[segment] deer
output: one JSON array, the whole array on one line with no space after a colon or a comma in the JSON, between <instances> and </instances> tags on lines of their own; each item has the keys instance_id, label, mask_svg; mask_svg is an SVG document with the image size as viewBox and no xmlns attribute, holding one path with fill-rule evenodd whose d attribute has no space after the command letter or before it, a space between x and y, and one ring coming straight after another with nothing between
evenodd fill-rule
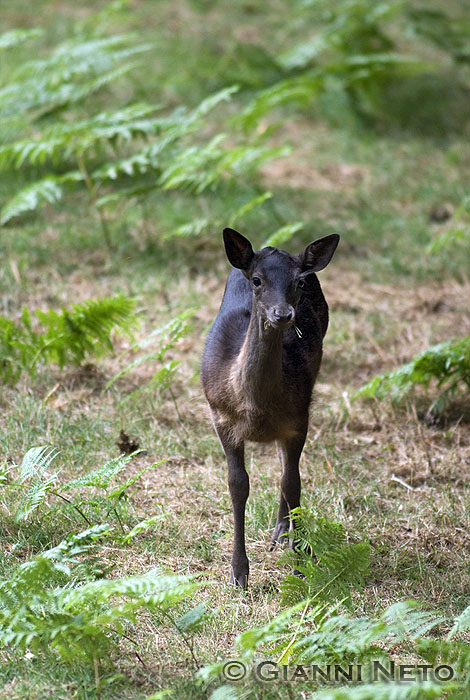
<instances>
[{"instance_id":1,"label":"deer","mask_svg":"<svg viewBox=\"0 0 470 700\"><path fill-rule=\"evenodd\" d=\"M328 308L316 272L323 270L330 262L340 239L339 234L331 234L311 242L298 256L270 246L255 252L248 238L230 228L224 228L223 234L226 256L234 269L229 274L219 312L208 334L202 359L201 380L215 429L226 457L228 469L228 484L233 508L234 538L229 582L243 589L248 587L249 565L245 543L245 507L249 492L249 477L245 468L244 449L246 441L264 443L277 442L282 471L280 501L270 549L288 539L294 547L294 523L289 513L300 506L301 484L299 462L307 434L312 393L322 359L322 344L329 322Z\"/></svg>"}]
</instances>

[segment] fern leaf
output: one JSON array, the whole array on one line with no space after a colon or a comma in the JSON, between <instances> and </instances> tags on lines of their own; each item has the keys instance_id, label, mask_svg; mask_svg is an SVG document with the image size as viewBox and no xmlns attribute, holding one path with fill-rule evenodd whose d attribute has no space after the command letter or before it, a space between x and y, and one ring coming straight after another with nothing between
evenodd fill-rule
<instances>
[{"instance_id":1,"label":"fern leaf","mask_svg":"<svg viewBox=\"0 0 470 700\"><path fill-rule=\"evenodd\" d=\"M222 102L226 102L230 100L233 94L235 94L238 90L238 86L231 86L221 90L206 98L194 109L191 119L196 122L206 115Z\"/></svg>"},{"instance_id":2,"label":"fern leaf","mask_svg":"<svg viewBox=\"0 0 470 700\"><path fill-rule=\"evenodd\" d=\"M175 624L179 631L184 633L193 632L199 629L207 619L207 608L205 603L201 603L190 610L176 620Z\"/></svg>"},{"instance_id":3,"label":"fern leaf","mask_svg":"<svg viewBox=\"0 0 470 700\"><path fill-rule=\"evenodd\" d=\"M132 460L132 455L123 455L112 459L88 473L76 479L69 482L63 486L64 490L75 489L85 487L94 487L106 489L110 483L126 466Z\"/></svg>"},{"instance_id":4,"label":"fern leaf","mask_svg":"<svg viewBox=\"0 0 470 700\"><path fill-rule=\"evenodd\" d=\"M60 178L51 177L47 177L23 189L3 206L0 215L0 223L5 224L13 218L18 216L28 211L32 211L38 208L40 204L57 202L62 198L63 190L60 186Z\"/></svg>"},{"instance_id":5,"label":"fern leaf","mask_svg":"<svg viewBox=\"0 0 470 700\"><path fill-rule=\"evenodd\" d=\"M83 561L77 561L77 557L87 553L97 539L109 534L109 526L100 526L72 536L53 549L45 552L17 567L8 578L0 580L0 642L1 646L41 649L46 653L57 652L66 660L75 664L82 658L92 663L106 656L115 639L119 638L127 623L134 621L138 610L164 611L174 608L182 601L191 598L203 584L194 577L162 574L155 569L143 575L123 578L93 580L83 583L76 576Z\"/></svg>"},{"instance_id":6,"label":"fern leaf","mask_svg":"<svg viewBox=\"0 0 470 700\"><path fill-rule=\"evenodd\" d=\"M33 477L42 476L60 452L54 448L48 445L31 448L28 450L23 459L20 468L20 472L19 479L20 483L24 483L28 479Z\"/></svg>"},{"instance_id":7,"label":"fern leaf","mask_svg":"<svg viewBox=\"0 0 470 700\"><path fill-rule=\"evenodd\" d=\"M439 387L447 384L446 391L450 395L460 383L470 388L470 336L465 338L455 339L431 347L416 357L409 363L391 372L379 375L362 387L353 395L353 399L374 397L381 398L389 397L395 400L399 400L411 390L415 384L420 384L427 388L432 379L436 379Z\"/></svg>"},{"instance_id":8,"label":"fern leaf","mask_svg":"<svg viewBox=\"0 0 470 700\"><path fill-rule=\"evenodd\" d=\"M125 60L150 49L152 45L125 46L134 40L132 35L116 35L111 37L74 42L67 42L59 47L46 59L31 61L21 65L13 74L11 83L0 90L0 115L7 116L14 114L18 116L31 114L34 118L38 114L50 112L52 109L82 100L86 95L100 88L100 80L105 84L114 78L112 72L117 69L128 70L130 64L120 65Z\"/></svg>"},{"instance_id":9,"label":"fern leaf","mask_svg":"<svg viewBox=\"0 0 470 700\"><path fill-rule=\"evenodd\" d=\"M298 231L302 230L304 226L303 222L298 221L294 223L285 225L279 229L269 237L262 245L262 247L274 246L278 247L284 244L290 240Z\"/></svg>"},{"instance_id":10,"label":"fern leaf","mask_svg":"<svg viewBox=\"0 0 470 700\"><path fill-rule=\"evenodd\" d=\"M383 615L382 618L390 633L399 640L408 639L413 640L423 636L443 622L447 621L446 617L437 615L435 612L417 609L417 604L411 601L395 603L387 609Z\"/></svg>"},{"instance_id":11,"label":"fern leaf","mask_svg":"<svg viewBox=\"0 0 470 700\"><path fill-rule=\"evenodd\" d=\"M54 460L58 456L59 451L47 445L38 447L32 448L26 453L20 466L19 483L23 485L26 481L32 480L22 497L16 511L15 518L17 522L27 519L44 501L48 493L54 485L58 476L58 472L46 477L46 472Z\"/></svg>"},{"instance_id":12,"label":"fern leaf","mask_svg":"<svg viewBox=\"0 0 470 700\"><path fill-rule=\"evenodd\" d=\"M110 387L120 378L126 375L134 369L146 362L151 361L163 362L165 357L168 352L177 342L181 338L190 330L190 324L185 321L194 315L195 309L187 309L181 313L163 326L153 330L147 337L133 345L128 352L140 349L145 349L152 345L157 345L156 350L140 356L131 362L112 377L106 385L106 389ZM166 372L172 373L178 364L178 361L173 361L166 368ZM154 377L157 384L158 382L157 376L160 371L159 369Z\"/></svg>"},{"instance_id":13,"label":"fern leaf","mask_svg":"<svg viewBox=\"0 0 470 700\"><path fill-rule=\"evenodd\" d=\"M455 674L468 681L468 670L470 667L470 645L464 641L452 639L437 639L428 638L417 640L417 650L421 657L429 663L433 665L444 664L450 665L453 669Z\"/></svg>"},{"instance_id":14,"label":"fern leaf","mask_svg":"<svg viewBox=\"0 0 470 700\"><path fill-rule=\"evenodd\" d=\"M264 90L260 91L256 97L251 101L236 120L242 127L246 131L253 130L264 116L276 108L284 104L307 104L313 100L324 88L325 77L322 73L318 75L304 76L283 80Z\"/></svg>"},{"instance_id":15,"label":"fern leaf","mask_svg":"<svg viewBox=\"0 0 470 700\"><path fill-rule=\"evenodd\" d=\"M242 173L247 174L253 171L267 160L285 155L290 151L287 147L272 148L257 146L239 146L229 149L219 147L226 135L218 134L204 148L190 147L179 152L171 163L165 167L159 179L159 186L163 189L188 189L200 194L208 188L215 185L222 179Z\"/></svg>"},{"instance_id":16,"label":"fern leaf","mask_svg":"<svg viewBox=\"0 0 470 700\"><path fill-rule=\"evenodd\" d=\"M127 544L139 534L146 531L152 527L156 524L164 520L166 516L165 513L160 513L160 514L147 518L140 522L135 526L127 533L122 537L122 543Z\"/></svg>"},{"instance_id":17,"label":"fern leaf","mask_svg":"<svg viewBox=\"0 0 470 700\"><path fill-rule=\"evenodd\" d=\"M428 682L416 684L407 686L399 683L377 683L365 684L353 687L322 690L315 694L315 700L430 700L441 697L448 697L449 690L452 690L452 686Z\"/></svg>"},{"instance_id":18,"label":"fern leaf","mask_svg":"<svg viewBox=\"0 0 470 700\"><path fill-rule=\"evenodd\" d=\"M46 312L36 311L39 321L48 329L43 337L42 354L49 362L57 362L61 368L67 362L80 363L87 354L99 356L113 349L111 338L111 331L116 328L126 332L136 325L136 319L134 313L135 301L120 295L94 300L89 300L82 303L73 305L70 310L63 308L60 314L52 310Z\"/></svg>"},{"instance_id":19,"label":"fern leaf","mask_svg":"<svg viewBox=\"0 0 470 700\"><path fill-rule=\"evenodd\" d=\"M273 194L267 191L249 200L235 211L231 216L228 223L231 227L235 225L239 219L243 218L246 214L250 212L255 208L263 204L267 200L272 198Z\"/></svg>"},{"instance_id":20,"label":"fern leaf","mask_svg":"<svg viewBox=\"0 0 470 700\"><path fill-rule=\"evenodd\" d=\"M43 33L41 29L37 28L32 29L17 29L8 31L0 35L0 49L5 49L13 47L37 37Z\"/></svg>"},{"instance_id":21,"label":"fern leaf","mask_svg":"<svg viewBox=\"0 0 470 700\"><path fill-rule=\"evenodd\" d=\"M466 631L470 629L470 605L456 618L455 618L453 626L448 635L448 639L450 639L455 635Z\"/></svg>"},{"instance_id":22,"label":"fern leaf","mask_svg":"<svg viewBox=\"0 0 470 700\"><path fill-rule=\"evenodd\" d=\"M147 467L146 467L127 479L124 483L107 495L106 498L108 500L112 499L117 500L128 490L130 486L134 485L144 474L150 471L155 469L163 463L168 460L164 459ZM139 452L136 452L128 457L132 457Z\"/></svg>"},{"instance_id":23,"label":"fern leaf","mask_svg":"<svg viewBox=\"0 0 470 700\"><path fill-rule=\"evenodd\" d=\"M281 582L281 591L283 603L289 605L308 599L319 601L341 600L345 603L349 602L352 589L361 590L369 569L370 549L368 543L363 542L352 544L346 543L346 534L341 524L317 517L311 512L300 508L293 511L292 516L295 526L296 551L288 550L283 558L296 568L304 577L288 576Z\"/></svg>"},{"instance_id":24,"label":"fern leaf","mask_svg":"<svg viewBox=\"0 0 470 700\"><path fill-rule=\"evenodd\" d=\"M48 493L57 481L57 474L53 474L46 478L42 477L33 480L27 491L22 498L17 508L15 515L15 521L18 522L25 520L43 503Z\"/></svg>"}]
</instances>

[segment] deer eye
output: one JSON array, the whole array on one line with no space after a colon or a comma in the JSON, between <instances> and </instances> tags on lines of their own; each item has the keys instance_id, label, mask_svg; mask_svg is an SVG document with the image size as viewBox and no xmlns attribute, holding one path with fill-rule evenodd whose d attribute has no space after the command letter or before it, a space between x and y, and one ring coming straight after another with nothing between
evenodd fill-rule
<instances>
[{"instance_id":1,"label":"deer eye","mask_svg":"<svg viewBox=\"0 0 470 700\"><path fill-rule=\"evenodd\" d=\"M261 284L261 280L260 278L255 276L255 277L252 278L252 282L255 287L259 287Z\"/></svg>"},{"instance_id":2,"label":"deer eye","mask_svg":"<svg viewBox=\"0 0 470 700\"><path fill-rule=\"evenodd\" d=\"M300 278L298 281L298 285L297 283L298 288L303 289L307 288L306 287L306 281L304 278Z\"/></svg>"}]
</instances>

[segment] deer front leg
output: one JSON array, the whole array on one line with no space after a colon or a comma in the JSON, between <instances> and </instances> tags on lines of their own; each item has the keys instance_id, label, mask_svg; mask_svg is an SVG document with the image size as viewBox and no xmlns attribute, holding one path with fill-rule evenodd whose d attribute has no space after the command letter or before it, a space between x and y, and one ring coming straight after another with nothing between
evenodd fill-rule
<instances>
[{"instance_id":1,"label":"deer front leg","mask_svg":"<svg viewBox=\"0 0 470 700\"><path fill-rule=\"evenodd\" d=\"M306 431L292 438L287 439L279 443L279 453L283 470L281 481L281 493L276 525L274 531L270 547L271 551L275 547L276 543L286 541L286 535L288 531L293 525L289 518L289 512L300 505L300 501L301 483L299 471L299 460L305 441L306 435ZM291 538L290 547L294 546L293 538Z\"/></svg>"},{"instance_id":2,"label":"deer front leg","mask_svg":"<svg viewBox=\"0 0 470 700\"><path fill-rule=\"evenodd\" d=\"M244 442L235 446L221 428L215 426L227 459L228 469L228 484L232 502L234 522L234 541L231 565L230 583L244 589L248 586L249 565L245 545L245 507L249 492L249 476L245 469L244 458Z\"/></svg>"},{"instance_id":3,"label":"deer front leg","mask_svg":"<svg viewBox=\"0 0 470 700\"><path fill-rule=\"evenodd\" d=\"M245 543L245 507L249 492L249 478L244 465L244 447L242 445L236 448L231 448L226 451L228 466L228 478L229 488L232 502L234 521L234 542L231 568L230 583L242 588L246 589L248 584L249 564L246 552Z\"/></svg>"}]
</instances>

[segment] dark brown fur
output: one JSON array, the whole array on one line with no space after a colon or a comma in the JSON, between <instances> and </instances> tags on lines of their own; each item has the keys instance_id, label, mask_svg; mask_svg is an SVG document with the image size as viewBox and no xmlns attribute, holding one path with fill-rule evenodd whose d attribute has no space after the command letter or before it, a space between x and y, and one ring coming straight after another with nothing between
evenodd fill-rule
<instances>
[{"instance_id":1,"label":"dark brown fur","mask_svg":"<svg viewBox=\"0 0 470 700\"><path fill-rule=\"evenodd\" d=\"M227 457L230 489L234 509L235 537L231 576L231 582L243 587L247 586L248 568L244 539L244 510L249 488L248 476L244 466L244 441L266 442L278 441L283 471L278 519L273 538L273 546L289 529L289 511L298 506L300 497L300 480L298 462L307 434L309 405L322 354L322 340L328 325L328 308L314 271L327 266L340 237L333 235L310 244L300 256L294 256L275 248L266 248L255 254L246 238L227 228L224 235L228 259L237 268L229 276L219 313L209 333L203 357L201 377L216 429Z\"/></svg>"}]
</instances>

